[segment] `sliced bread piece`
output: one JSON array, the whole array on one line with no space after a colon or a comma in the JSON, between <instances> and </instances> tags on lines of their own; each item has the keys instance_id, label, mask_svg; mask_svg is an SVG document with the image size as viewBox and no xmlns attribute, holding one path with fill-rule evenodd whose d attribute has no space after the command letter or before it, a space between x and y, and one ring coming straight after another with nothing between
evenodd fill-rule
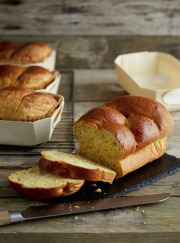
<instances>
[{"instance_id":1,"label":"sliced bread piece","mask_svg":"<svg viewBox=\"0 0 180 243\"><path fill-rule=\"evenodd\" d=\"M77 180L66 178L61 177L55 174L50 173L43 171L37 166L25 170L17 171L9 175L8 178L9 182L14 189L19 193L26 197L34 200L38 200L52 198L60 196L63 196L70 195L76 192L83 186L84 182L84 180Z\"/></svg>"},{"instance_id":2,"label":"sliced bread piece","mask_svg":"<svg viewBox=\"0 0 180 243\"><path fill-rule=\"evenodd\" d=\"M93 161L82 156L76 154L66 153L61 152L52 150L53 151L45 151L41 152L41 156L42 156L39 162L39 167L43 170L57 174L61 176L76 179L81 179L91 181L102 181L112 183L114 179L116 176L116 172L102 165L100 165Z\"/></svg>"}]
</instances>

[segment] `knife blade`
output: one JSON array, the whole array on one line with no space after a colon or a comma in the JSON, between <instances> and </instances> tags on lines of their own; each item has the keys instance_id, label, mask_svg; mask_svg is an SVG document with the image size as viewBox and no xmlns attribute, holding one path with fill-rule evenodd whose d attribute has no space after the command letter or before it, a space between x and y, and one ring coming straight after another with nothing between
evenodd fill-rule
<instances>
[{"instance_id":1,"label":"knife blade","mask_svg":"<svg viewBox=\"0 0 180 243\"><path fill-rule=\"evenodd\" d=\"M96 211L111 209L121 208L125 207L149 204L162 202L170 197L170 193L161 193L163 194L158 194L138 196L128 196L110 199L95 200L74 202L70 203L64 203L47 205L39 206L29 206L26 210L22 211L17 210L13 211L0 211L0 226L15 223L24 221L37 219L50 217L68 215L82 213Z\"/></svg>"}]
</instances>

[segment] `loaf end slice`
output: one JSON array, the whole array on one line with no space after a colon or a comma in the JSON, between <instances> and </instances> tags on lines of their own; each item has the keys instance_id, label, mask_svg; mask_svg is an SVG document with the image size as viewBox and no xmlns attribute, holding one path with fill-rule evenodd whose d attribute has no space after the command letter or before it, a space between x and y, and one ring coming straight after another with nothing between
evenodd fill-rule
<instances>
[{"instance_id":1,"label":"loaf end slice","mask_svg":"<svg viewBox=\"0 0 180 243\"><path fill-rule=\"evenodd\" d=\"M28 198L35 200L37 200L53 198L61 196L65 196L70 195L76 192L83 186L84 182L84 180L77 180L66 178L61 177L57 175L43 171L37 166L25 170L17 171L13 173L8 176L8 180L11 186L19 193Z\"/></svg>"},{"instance_id":2,"label":"loaf end slice","mask_svg":"<svg viewBox=\"0 0 180 243\"><path fill-rule=\"evenodd\" d=\"M60 151L45 151L41 152L41 157L39 163L39 167L43 170L54 173L61 176L76 179L81 179L91 181L102 181L112 183L114 179L116 176L116 172L104 166L102 166L91 160L79 155L75 154L59 152Z\"/></svg>"}]
</instances>

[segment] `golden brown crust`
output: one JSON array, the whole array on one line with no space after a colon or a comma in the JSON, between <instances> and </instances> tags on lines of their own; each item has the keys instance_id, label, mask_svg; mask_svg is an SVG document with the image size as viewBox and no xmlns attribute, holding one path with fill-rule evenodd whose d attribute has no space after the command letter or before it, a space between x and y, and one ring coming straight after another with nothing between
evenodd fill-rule
<instances>
[{"instance_id":1,"label":"golden brown crust","mask_svg":"<svg viewBox=\"0 0 180 243\"><path fill-rule=\"evenodd\" d=\"M157 126L154 122L154 121L144 116L140 116L136 115L137 116L132 116L128 118L127 122L127 126L134 135L137 145L136 149L139 150L139 149L144 147L150 143L151 143L154 141L158 140L159 136L159 130Z\"/></svg>"},{"instance_id":2,"label":"golden brown crust","mask_svg":"<svg viewBox=\"0 0 180 243\"><path fill-rule=\"evenodd\" d=\"M170 131L173 125L173 120L170 114L166 108L163 105L156 101L152 99L144 97L134 96L129 96L123 96L110 101L105 104L105 106L113 108L121 112L124 116L128 117L135 116L143 116L147 117L153 121L157 126L159 130L159 139L165 137Z\"/></svg>"},{"instance_id":3,"label":"golden brown crust","mask_svg":"<svg viewBox=\"0 0 180 243\"><path fill-rule=\"evenodd\" d=\"M84 181L80 181L76 180L78 181L72 183L72 182L69 181L69 183L68 181L66 187L63 188L62 196L66 196L71 195L78 191L79 191L80 188L84 185Z\"/></svg>"},{"instance_id":4,"label":"golden brown crust","mask_svg":"<svg viewBox=\"0 0 180 243\"><path fill-rule=\"evenodd\" d=\"M84 156L94 159L103 164L107 164L116 171L117 177L121 177L160 157L164 154L166 146L166 137L169 133L173 125L173 120L170 114L166 108L158 102L149 98L134 96L123 96L110 101L100 107L91 110L82 116L73 126L74 136L80 142L79 147L79 153ZM98 134L98 130L105 130L111 133L119 142L121 144L122 154L117 154L117 158L112 161L108 160L108 154L107 159L99 157L95 154L94 150L88 150L88 146L83 147L83 139L80 138L81 128L84 132L87 128L83 130L83 125L87 125L87 124L96 129Z\"/></svg>"},{"instance_id":5,"label":"golden brown crust","mask_svg":"<svg viewBox=\"0 0 180 243\"><path fill-rule=\"evenodd\" d=\"M164 153L166 149L166 137L162 139L150 144L147 146L139 150L132 154L121 160L119 160L119 169L117 172L117 177L122 177L131 172L136 170L149 163L161 157Z\"/></svg>"},{"instance_id":6,"label":"golden brown crust","mask_svg":"<svg viewBox=\"0 0 180 243\"><path fill-rule=\"evenodd\" d=\"M101 107L95 108L89 111L80 118L73 126L75 129L76 125L89 124L93 126L98 130L106 130L110 132L117 138L121 145L124 151L124 157L130 154L135 151L136 147L136 142L134 136L130 130L125 126L123 125L126 123L126 119L124 115L116 110L110 107L107 107L103 106ZM74 133L76 134L74 134L77 140L78 140L78 134Z\"/></svg>"},{"instance_id":7,"label":"golden brown crust","mask_svg":"<svg viewBox=\"0 0 180 243\"><path fill-rule=\"evenodd\" d=\"M100 128L99 130L106 130L108 131L115 136L121 145L123 150L123 157L125 157L132 153L136 150L136 142L133 134L127 127L120 124L114 123L104 123Z\"/></svg>"},{"instance_id":8,"label":"golden brown crust","mask_svg":"<svg viewBox=\"0 0 180 243\"><path fill-rule=\"evenodd\" d=\"M19 45L13 42L1 42L0 45L0 60L12 60L13 62L22 63L34 63L41 62L50 55L52 51L51 47L44 43L40 42L31 42L21 45Z\"/></svg>"},{"instance_id":9,"label":"golden brown crust","mask_svg":"<svg viewBox=\"0 0 180 243\"><path fill-rule=\"evenodd\" d=\"M11 87L9 88L5 88L0 90L0 119L5 120L11 120L11 117L18 108L20 103L21 103L23 97L32 93L30 90L21 88Z\"/></svg>"},{"instance_id":10,"label":"golden brown crust","mask_svg":"<svg viewBox=\"0 0 180 243\"><path fill-rule=\"evenodd\" d=\"M22 87L27 88L33 90L43 89L54 80L55 77L60 74L56 71L57 72L51 72L48 70L42 67L38 66L30 66L26 68L20 67L22 66L6 65L1 65L0 68L0 89L7 87Z\"/></svg>"},{"instance_id":11,"label":"golden brown crust","mask_svg":"<svg viewBox=\"0 0 180 243\"><path fill-rule=\"evenodd\" d=\"M20 46L16 43L7 41L2 41L4 42L0 42L0 60L9 60L11 56L19 47Z\"/></svg>"},{"instance_id":12,"label":"golden brown crust","mask_svg":"<svg viewBox=\"0 0 180 243\"><path fill-rule=\"evenodd\" d=\"M69 182L65 182L60 185L60 186L52 188L47 188L35 187L37 188L29 187L24 187L22 184L11 181L10 176L9 174L8 179L8 180L11 186L20 194L26 197L31 199L36 200L48 199L57 197L62 196L67 196L72 194L76 192L83 186L84 182L85 181Z\"/></svg>"},{"instance_id":13,"label":"golden brown crust","mask_svg":"<svg viewBox=\"0 0 180 243\"><path fill-rule=\"evenodd\" d=\"M79 118L80 119L76 122L81 122L81 121L85 122L89 124L93 124L100 127L103 123L115 123L124 124L126 119L124 115L118 111L109 107L101 106L103 107L100 107L92 109Z\"/></svg>"},{"instance_id":14,"label":"golden brown crust","mask_svg":"<svg viewBox=\"0 0 180 243\"><path fill-rule=\"evenodd\" d=\"M45 158L45 157L43 154L43 152L41 152L41 157L39 161L39 168L45 171L54 173L63 177L75 179L79 179L91 181L98 181L103 180L101 181L112 183L116 175L116 173L112 171L113 172L106 170L101 170L98 168L88 168L82 167L78 165L72 164L70 164L64 161L53 161L49 159Z\"/></svg>"},{"instance_id":15,"label":"golden brown crust","mask_svg":"<svg viewBox=\"0 0 180 243\"><path fill-rule=\"evenodd\" d=\"M25 121L34 121L48 117L50 117L54 111L62 101L62 99L57 100L57 97L54 95L46 93L34 92L24 88L11 87L9 88L5 88L0 90L0 119L4 120Z\"/></svg>"}]
</instances>

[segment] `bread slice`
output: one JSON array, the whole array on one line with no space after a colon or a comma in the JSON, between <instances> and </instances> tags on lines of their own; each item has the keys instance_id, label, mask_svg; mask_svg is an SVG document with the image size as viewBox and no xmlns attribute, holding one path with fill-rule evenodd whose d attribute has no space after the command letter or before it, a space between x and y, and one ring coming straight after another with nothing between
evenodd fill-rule
<instances>
[{"instance_id":1,"label":"bread slice","mask_svg":"<svg viewBox=\"0 0 180 243\"><path fill-rule=\"evenodd\" d=\"M93 124L84 124L80 123L80 124L77 123L74 127L74 135L78 142L79 142L79 146L78 153L79 154L85 157L93 160L115 171L117 171L117 165L118 161L129 155L129 151L127 155L124 150L123 147L119 141L110 130L107 129L107 127L102 129L92 125ZM124 136L124 147L128 147L128 146L131 142L131 137L126 136L125 133L122 128L127 128L124 126L125 127L118 125L114 124L114 131L116 131L123 136ZM133 147L131 145L129 147Z\"/></svg>"},{"instance_id":2,"label":"bread slice","mask_svg":"<svg viewBox=\"0 0 180 243\"><path fill-rule=\"evenodd\" d=\"M61 177L55 174L50 173L43 171L37 166L25 170L17 171L9 175L8 178L9 182L14 189L19 193L26 197L34 200L38 200L58 197L59 196L65 196L70 195L76 192L83 186L84 182L84 180L77 180L66 178Z\"/></svg>"},{"instance_id":3,"label":"bread slice","mask_svg":"<svg viewBox=\"0 0 180 243\"><path fill-rule=\"evenodd\" d=\"M45 151L41 152L41 157L39 163L39 167L43 170L57 174L61 176L70 178L87 180L90 181L102 181L112 183L116 175L116 173L112 170L104 166L102 166L98 164L91 160L79 155L75 154L65 153L57 151Z\"/></svg>"}]
</instances>

